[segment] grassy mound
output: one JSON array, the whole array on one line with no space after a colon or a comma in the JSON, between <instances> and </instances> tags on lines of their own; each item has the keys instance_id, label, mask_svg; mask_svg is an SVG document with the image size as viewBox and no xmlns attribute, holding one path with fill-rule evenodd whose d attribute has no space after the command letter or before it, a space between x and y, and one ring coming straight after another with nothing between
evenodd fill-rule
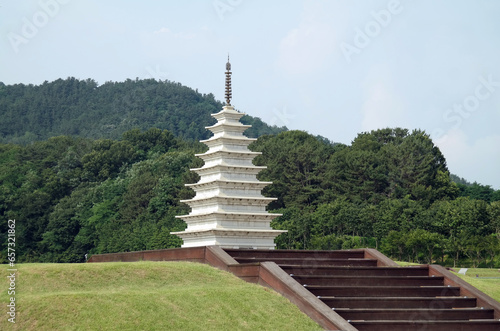
<instances>
[{"instance_id":1,"label":"grassy mound","mask_svg":"<svg viewBox=\"0 0 500 331\"><path fill-rule=\"evenodd\" d=\"M2 282L5 290L1 290L0 299L5 311L0 322L0 330L190 330L320 330L319 326L296 308L293 304L273 291L257 285L246 283L229 273L201 264L185 262L136 262L128 263L54 264L18 264L16 284L16 325L7 321L6 307L9 297L6 290L8 286L7 281Z\"/></svg>"},{"instance_id":2,"label":"grassy mound","mask_svg":"<svg viewBox=\"0 0 500 331\"><path fill-rule=\"evenodd\" d=\"M500 270L496 269L484 268L469 268L465 275L455 273L455 274L475 287L490 296L496 300L500 302ZM460 268L454 268L457 270Z\"/></svg>"},{"instance_id":3,"label":"grassy mound","mask_svg":"<svg viewBox=\"0 0 500 331\"><path fill-rule=\"evenodd\" d=\"M482 268L469 268L465 275L459 274L456 272L451 271L453 273L492 298L500 302L500 269ZM406 262L402 261L396 261L399 265L404 266L419 265L416 263ZM455 270L459 270L461 268L456 266Z\"/></svg>"}]
</instances>

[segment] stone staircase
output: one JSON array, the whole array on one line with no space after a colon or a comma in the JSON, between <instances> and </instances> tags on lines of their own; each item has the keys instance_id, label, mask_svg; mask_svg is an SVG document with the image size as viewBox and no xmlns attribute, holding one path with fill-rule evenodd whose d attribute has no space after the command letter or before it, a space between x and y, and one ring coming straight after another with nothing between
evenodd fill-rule
<instances>
[{"instance_id":1,"label":"stone staircase","mask_svg":"<svg viewBox=\"0 0 500 331\"><path fill-rule=\"evenodd\" d=\"M400 267L386 257L376 251L375 256L369 256L366 250L317 251L223 249L240 264L251 264L267 262L274 262L284 271L358 330L414 330L481 331L500 330L500 310L497 302L457 278L442 267L425 265L420 266Z\"/></svg>"}]
</instances>

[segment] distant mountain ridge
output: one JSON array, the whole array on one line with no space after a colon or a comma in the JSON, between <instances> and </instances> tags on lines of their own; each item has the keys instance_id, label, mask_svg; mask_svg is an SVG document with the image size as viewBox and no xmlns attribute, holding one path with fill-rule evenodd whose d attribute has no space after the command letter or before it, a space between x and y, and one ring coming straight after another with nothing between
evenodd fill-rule
<instances>
[{"instance_id":1,"label":"distant mountain ridge","mask_svg":"<svg viewBox=\"0 0 500 331\"><path fill-rule=\"evenodd\" d=\"M224 103L216 100L212 94L202 94L179 83L168 81L158 81L154 79L129 79L123 82L109 82L99 85L92 79L82 80L71 77L66 79L59 79L38 85L28 84L6 85L0 82L0 142L24 144L47 139L53 136L68 135L97 139L104 138L119 139L123 133L134 128L145 130L153 127L169 130L175 135L184 139L195 141L208 138L211 134L203 127L214 124L214 119L209 114L220 111ZM253 125L246 133L249 137L255 137L287 131L286 127L270 126L258 118L246 115L242 119L243 123Z\"/></svg>"}]
</instances>

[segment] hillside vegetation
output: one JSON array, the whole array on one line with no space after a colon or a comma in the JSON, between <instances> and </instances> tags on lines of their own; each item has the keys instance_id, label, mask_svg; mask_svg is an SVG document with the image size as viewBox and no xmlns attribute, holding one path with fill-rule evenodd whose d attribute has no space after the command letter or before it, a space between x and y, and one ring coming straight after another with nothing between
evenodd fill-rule
<instances>
[{"instance_id":1,"label":"hillside vegetation","mask_svg":"<svg viewBox=\"0 0 500 331\"><path fill-rule=\"evenodd\" d=\"M496 200L492 202L462 195L458 186L450 180L444 157L424 132L399 129L385 129L359 135L350 146L332 143L300 131L289 131L260 137L250 148L264 153L254 160L256 164L269 166L258 177L275 182L264 190L264 194L278 198L268 209L284 214L273 221L273 227L289 231L276 239L279 248L306 249L332 249L366 247L376 247L397 259L448 264L495 266L499 264L500 204L497 190L490 193ZM8 144L0 145L0 212L4 215L0 227L1 261L7 261L7 219L16 219L17 259L21 262L82 262L87 254L179 247L182 240L169 232L183 230L186 224L174 216L189 213L189 207L179 201L195 194L183 184L196 182L199 177L188 168L201 167L202 161L193 154L206 148L198 143L185 142L166 130L152 129L142 132L137 129L125 132L121 140L94 140L61 136L24 146Z\"/></svg>"},{"instance_id":2,"label":"hillside vegetation","mask_svg":"<svg viewBox=\"0 0 500 331\"><path fill-rule=\"evenodd\" d=\"M153 79L133 80L129 79L123 82L107 82L99 86L93 79L82 80L68 78L44 83L40 85L24 84L6 85L0 82L0 142L25 144L61 135L66 135L97 139L105 138L118 139L126 131L136 128L143 130L151 128L165 129L182 138L195 141L208 138L210 134L204 127L216 123L210 114L220 111L222 103L215 100L213 94L202 94L179 83L168 81L158 81ZM277 133L286 129L267 125L258 118L243 116L242 121L253 126L247 133L250 137L257 137L263 134Z\"/></svg>"},{"instance_id":3,"label":"hillside vegetation","mask_svg":"<svg viewBox=\"0 0 500 331\"><path fill-rule=\"evenodd\" d=\"M220 111L221 103L177 83L148 80L129 80L119 83L109 82L99 86L92 80L83 81L70 78L40 85L0 85L0 132L5 143L0 144L0 262L7 262L7 219L16 220L16 256L19 262L82 262L87 254L179 247L182 240L169 232L185 230L185 223L175 217L189 212L188 206L179 201L193 197L194 192L183 184L197 182L198 176L188 170L204 163L193 155L205 151L207 147L196 141L211 134L203 127L215 121L208 114ZM273 221L272 227L289 231L276 239L279 248L302 249L330 249L374 247L399 260L469 266L500 266L500 191L450 175L445 158L424 131L392 128L360 133L350 145L336 144L325 138L302 132L267 126L258 119L247 116L243 120L253 125L248 135L259 137L249 148L263 153L253 163L269 167L259 174L259 179L275 183L263 190L265 195L279 198L267 209L284 214Z\"/></svg>"},{"instance_id":4,"label":"hillside vegetation","mask_svg":"<svg viewBox=\"0 0 500 331\"><path fill-rule=\"evenodd\" d=\"M264 154L256 159L256 164L269 166L260 175L260 179L273 181L273 185L266 188L264 192L279 199L270 208L284 214L273 222L273 227L289 230L278 238L279 247L295 249L345 249L361 247L376 247L394 258L426 263L435 262L454 266L459 260L462 264L491 266L500 264L496 256L500 251L500 192L485 186L477 185L489 193L483 198L467 194L458 185L451 181L444 157L426 133L418 130L410 132L404 128L378 130L359 134L349 146L340 144L332 145L299 131L281 133L276 136L264 136L250 147Z\"/></svg>"},{"instance_id":5,"label":"hillside vegetation","mask_svg":"<svg viewBox=\"0 0 500 331\"><path fill-rule=\"evenodd\" d=\"M12 324L5 318L0 319L0 330L48 330L205 330L321 330L319 326L286 299L275 292L260 286L244 282L231 274L202 264L183 262L144 262L124 263L109 263L81 264L22 264L17 266L19 280L16 292L16 323ZM1 291L0 302L8 301L6 291Z\"/></svg>"}]
</instances>

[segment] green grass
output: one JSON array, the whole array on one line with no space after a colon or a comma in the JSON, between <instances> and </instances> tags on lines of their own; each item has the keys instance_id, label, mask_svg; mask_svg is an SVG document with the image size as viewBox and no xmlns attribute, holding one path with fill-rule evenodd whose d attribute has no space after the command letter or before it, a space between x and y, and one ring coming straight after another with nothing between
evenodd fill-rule
<instances>
[{"instance_id":1,"label":"green grass","mask_svg":"<svg viewBox=\"0 0 500 331\"><path fill-rule=\"evenodd\" d=\"M490 296L497 301L500 301L500 269L482 268L469 268L465 275L461 275L456 272L450 271L486 294ZM419 264L407 262L396 261L399 265L404 266L418 265ZM484 277L499 277L499 278L493 279L481 278ZM453 269L459 271L460 270L460 266Z\"/></svg>"},{"instance_id":2,"label":"green grass","mask_svg":"<svg viewBox=\"0 0 500 331\"><path fill-rule=\"evenodd\" d=\"M403 266L413 266L420 265L419 263L409 262L399 261L395 261L398 265Z\"/></svg>"},{"instance_id":3,"label":"green grass","mask_svg":"<svg viewBox=\"0 0 500 331\"><path fill-rule=\"evenodd\" d=\"M500 272L498 269L482 268L469 268L465 275L458 274L454 272L454 274L458 276L472 285L478 289L483 292L500 302ZM495 279L482 278L480 277L499 277ZM458 270L461 268L454 268L454 270Z\"/></svg>"},{"instance_id":4,"label":"green grass","mask_svg":"<svg viewBox=\"0 0 500 331\"><path fill-rule=\"evenodd\" d=\"M167 330L317 330L322 329L285 298L271 290L257 285L244 282L231 274L202 264L183 262L144 262L116 263L63 264L17 264L16 291L16 325L7 321L8 284L5 276L4 289L0 290L0 300L4 311L0 323L0 330ZM8 266L3 265L4 275Z\"/></svg>"}]
</instances>

